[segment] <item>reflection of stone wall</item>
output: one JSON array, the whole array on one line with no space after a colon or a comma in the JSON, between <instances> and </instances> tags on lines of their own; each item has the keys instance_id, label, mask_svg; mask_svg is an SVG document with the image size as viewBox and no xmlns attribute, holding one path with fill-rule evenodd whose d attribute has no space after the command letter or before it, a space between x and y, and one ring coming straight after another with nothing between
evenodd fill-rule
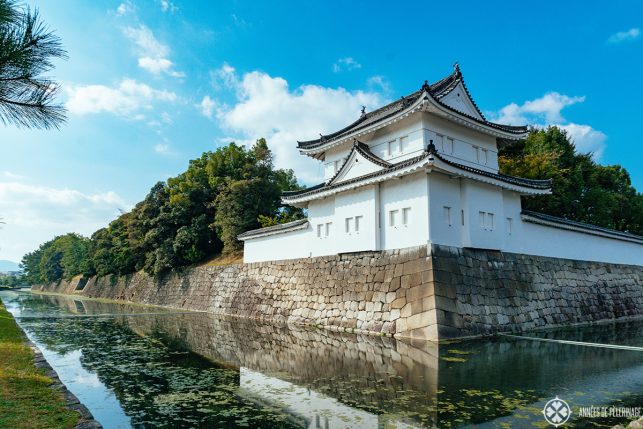
<instances>
[{"instance_id":1,"label":"reflection of stone wall","mask_svg":"<svg viewBox=\"0 0 643 429\"><path fill-rule=\"evenodd\" d=\"M322 330L261 324L248 320L204 314L180 314L163 317L130 317L126 319L129 328L141 335L150 336L160 336L165 343L178 344L215 362L235 365L288 381L337 398L365 403L394 401L400 390L413 389L423 393L425 398L436 399L438 376L438 343L424 342L417 347L388 337L374 336L358 336Z\"/></svg>"},{"instance_id":2,"label":"reflection of stone wall","mask_svg":"<svg viewBox=\"0 0 643 429\"><path fill-rule=\"evenodd\" d=\"M480 250L462 249L433 245L429 257L425 246L391 251L339 255L303 259L187 269L157 281L142 273L124 277L91 278L82 290L76 290L77 284L63 282L36 288L45 291L137 302L280 322L308 324L359 332L381 333L414 338L433 339L482 334L498 331L514 331L543 327L643 315L643 267L568 260Z\"/></svg>"}]
</instances>

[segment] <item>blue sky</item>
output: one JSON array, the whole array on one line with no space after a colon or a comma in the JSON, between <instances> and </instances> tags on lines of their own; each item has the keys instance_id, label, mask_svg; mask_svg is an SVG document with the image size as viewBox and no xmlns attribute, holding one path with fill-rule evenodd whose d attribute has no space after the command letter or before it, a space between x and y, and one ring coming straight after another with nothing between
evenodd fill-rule
<instances>
[{"instance_id":1,"label":"blue sky","mask_svg":"<svg viewBox=\"0 0 643 429\"><path fill-rule=\"evenodd\" d=\"M38 8L44 20L58 33L69 53L69 60L59 62L53 74L62 84L60 99L68 108L68 123L58 131L38 131L0 127L0 215L7 223L0 232L0 259L19 260L23 254L54 235L74 231L88 235L143 198L152 184L184 171L189 160L232 140L246 144L266 136L280 167L293 167L303 183L312 184L321 178L320 166L296 153L294 140L310 138L339 128L356 119L363 104L370 109L418 89L424 80L434 81L451 72L453 63L459 61L472 95L489 118L508 123L557 124L567 128L582 150L593 151L600 163L620 163L630 171L635 186L643 191L641 104L643 100L643 2L627 2L435 2L217 2L168 0L92 1L53 0L27 3Z\"/></svg>"}]
</instances>

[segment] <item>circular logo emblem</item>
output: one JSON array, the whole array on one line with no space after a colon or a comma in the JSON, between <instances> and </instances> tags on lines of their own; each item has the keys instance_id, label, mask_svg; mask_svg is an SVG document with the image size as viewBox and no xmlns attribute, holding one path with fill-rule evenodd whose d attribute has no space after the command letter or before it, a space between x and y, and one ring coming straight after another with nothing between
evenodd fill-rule
<instances>
[{"instance_id":1,"label":"circular logo emblem","mask_svg":"<svg viewBox=\"0 0 643 429\"><path fill-rule=\"evenodd\" d=\"M543 410L543 414L546 421L552 425L556 427L560 426L567 422L571 415L571 409L565 401L557 397L548 401L545 405Z\"/></svg>"}]
</instances>

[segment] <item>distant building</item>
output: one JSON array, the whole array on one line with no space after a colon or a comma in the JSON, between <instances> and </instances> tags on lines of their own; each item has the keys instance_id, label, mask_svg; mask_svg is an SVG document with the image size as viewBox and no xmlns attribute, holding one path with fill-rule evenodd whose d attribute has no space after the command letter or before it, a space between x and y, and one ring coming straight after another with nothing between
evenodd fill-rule
<instances>
[{"instance_id":1,"label":"distant building","mask_svg":"<svg viewBox=\"0 0 643 429\"><path fill-rule=\"evenodd\" d=\"M20 271L0 271L0 276L16 276L20 275Z\"/></svg>"},{"instance_id":2,"label":"distant building","mask_svg":"<svg viewBox=\"0 0 643 429\"><path fill-rule=\"evenodd\" d=\"M429 244L477 248L564 258L635 264L643 264L643 237L521 210L521 197L551 193L551 182L509 176L498 173L498 148L504 144L527 137L527 127L502 125L487 120L470 95L458 65L452 73L434 84L424 83L419 90L372 112L364 112L355 122L340 130L314 140L298 142L300 153L318 159L324 165L325 179L323 183L300 191L284 193L283 203L308 209L308 219L246 232L238 237L244 241L244 261L251 262L320 256L351 252L387 250Z\"/></svg>"}]
</instances>

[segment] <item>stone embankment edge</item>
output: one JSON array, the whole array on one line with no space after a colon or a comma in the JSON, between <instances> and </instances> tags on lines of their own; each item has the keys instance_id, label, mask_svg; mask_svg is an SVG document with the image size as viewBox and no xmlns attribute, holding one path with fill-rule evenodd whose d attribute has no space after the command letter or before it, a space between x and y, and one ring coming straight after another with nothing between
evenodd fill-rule
<instances>
[{"instance_id":1,"label":"stone embankment edge","mask_svg":"<svg viewBox=\"0 0 643 429\"><path fill-rule=\"evenodd\" d=\"M34 366L43 370L45 375L54 382L48 388L60 392L66 404L66 408L79 413L80 417L79 423L73 429L102 429L103 427L93 416L86 406L70 391L60 379L57 373L48 362L37 345L30 340L20 325L17 325L21 332L25 344L32 349Z\"/></svg>"}]
</instances>

